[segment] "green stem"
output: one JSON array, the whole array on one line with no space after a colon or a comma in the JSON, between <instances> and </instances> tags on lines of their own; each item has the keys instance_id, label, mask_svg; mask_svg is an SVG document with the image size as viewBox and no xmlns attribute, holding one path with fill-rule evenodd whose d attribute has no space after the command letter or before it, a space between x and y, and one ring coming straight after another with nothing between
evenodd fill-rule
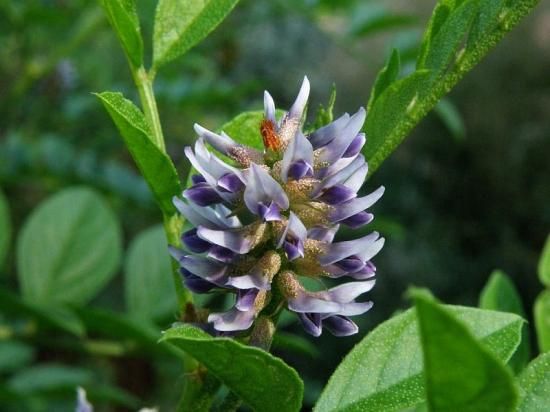
<instances>
[{"instance_id":1,"label":"green stem","mask_svg":"<svg viewBox=\"0 0 550 412\"><path fill-rule=\"evenodd\" d=\"M184 390L177 408L177 412L210 412L214 396L221 386L220 381L206 371L201 371L200 368L197 368L190 373L186 375Z\"/></svg>"},{"instance_id":2,"label":"green stem","mask_svg":"<svg viewBox=\"0 0 550 412\"><path fill-rule=\"evenodd\" d=\"M142 66L136 69L132 68L132 72L136 86L137 86L144 114L151 129L154 142L161 151L166 152L164 139L153 89L154 73L148 74L144 67Z\"/></svg>"}]
</instances>

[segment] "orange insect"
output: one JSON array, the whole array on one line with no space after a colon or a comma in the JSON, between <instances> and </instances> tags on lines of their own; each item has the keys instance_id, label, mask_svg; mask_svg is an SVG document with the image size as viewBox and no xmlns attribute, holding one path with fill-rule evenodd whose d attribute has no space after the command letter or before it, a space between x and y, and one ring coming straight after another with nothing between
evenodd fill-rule
<instances>
[{"instance_id":1,"label":"orange insect","mask_svg":"<svg viewBox=\"0 0 550 412\"><path fill-rule=\"evenodd\" d=\"M267 119L263 119L260 125L260 131L263 138L264 147L267 149L270 149L274 151L278 151L281 147L281 141L278 135L275 130L275 125L271 120Z\"/></svg>"}]
</instances>

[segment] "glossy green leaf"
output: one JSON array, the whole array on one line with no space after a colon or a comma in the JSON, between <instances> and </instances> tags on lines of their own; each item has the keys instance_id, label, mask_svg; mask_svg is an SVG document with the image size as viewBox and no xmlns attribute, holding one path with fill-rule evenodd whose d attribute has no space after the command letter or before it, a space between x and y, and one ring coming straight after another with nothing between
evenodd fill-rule
<instances>
[{"instance_id":1,"label":"glossy green leaf","mask_svg":"<svg viewBox=\"0 0 550 412\"><path fill-rule=\"evenodd\" d=\"M482 7L478 5L479 0L441 0L437 4L425 34L418 60L417 70L406 78L394 82L379 98L372 106L365 127L369 139L363 150L369 163L369 175L372 175L386 158L392 153L422 118L435 106L437 102L455 86L496 44L536 6L539 0L517 0L504 2L497 0L495 2L481 1ZM470 36L475 30L476 36ZM465 43L465 48L459 49Z\"/></svg>"},{"instance_id":2,"label":"glossy green leaf","mask_svg":"<svg viewBox=\"0 0 550 412\"><path fill-rule=\"evenodd\" d=\"M8 372L11 372L24 367L31 363L34 357L34 349L30 346L21 342L8 340L9 341L0 341L0 374L4 374Z\"/></svg>"},{"instance_id":3,"label":"glossy green leaf","mask_svg":"<svg viewBox=\"0 0 550 412\"><path fill-rule=\"evenodd\" d=\"M223 338L214 338L197 328L187 325L183 325L167 330L160 341L169 342L184 350L207 367L210 372L226 385L238 396L253 409L264 412L294 412L300 410L303 394L303 384L295 370L288 366L281 360L258 348L243 345L233 339Z\"/></svg>"},{"instance_id":4,"label":"glossy green leaf","mask_svg":"<svg viewBox=\"0 0 550 412\"><path fill-rule=\"evenodd\" d=\"M141 35L139 21L134 0L101 0L102 5L109 21L116 33L121 45L133 67L140 67L143 63L143 43Z\"/></svg>"},{"instance_id":5,"label":"glossy green leaf","mask_svg":"<svg viewBox=\"0 0 550 412\"><path fill-rule=\"evenodd\" d=\"M546 240L538 265L538 273L540 281L546 286L550 288L550 234Z\"/></svg>"},{"instance_id":6,"label":"glossy green leaf","mask_svg":"<svg viewBox=\"0 0 550 412\"><path fill-rule=\"evenodd\" d=\"M434 108L434 111L438 116L450 133L453 138L458 141L463 140L466 134L466 129L462 117L460 113L454 104L448 99L444 98L440 100Z\"/></svg>"},{"instance_id":7,"label":"glossy green leaf","mask_svg":"<svg viewBox=\"0 0 550 412\"><path fill-rule=\"evenodd\" d=\"M170 259L166 239L162 225L157 225L139 234L130 244L125 265L125 297L127 309L130 316L140 319L149 320L163 319L172 314L177 312L177 304L173 288Z\"/></svg>"},{"instance_id":8,"label":"glossy green leaf","mask_svg":"<svg viewBox=\"0 0 550 412\"><path fill-rule=\"evenodd\" d=\"M533 311L534 311L534 319L539 349L541 353L550 351L550 290L545 290L536 298Z\"/></svg>"},{"instance_id":9,"label":"glossy green leaf","mask_svg":"<svg viewBox=\"0 0 550 412\"><path fill-rule=\"evenodd\" d=\"M370 112L372 106L377 99L388 87L391 84L396 80L399 74L400 70L400 57L398 49L393 49L388 61L386 65L378 74L374 83L369 99L367 106L367 112Z\"/></svg>"},{"instance_id":10,"label":"glossy green leaf","mask_svg":"<svg viewBox=\"0 0 550 412\"><path fill-rule=\"evenodd\" d=\"M72 367L56 364L40 364L32 367L24 369L9 379L7 383L9 389L21 394L35 395L39 392L43 392L53 390L65 389L74 390L76 387L86 385L93 381L93 375L90 371L80 368Z\"/></svg>"},{"instance_id":11,"label":"glossy green leaf","mask_svg":"<svg viewBox=\"0 0 550 412\"><path fill-rule=\"evenodd\" d=\"M550 353L544 353L531 362L518 378L518 382L520 391L520 401L517 412L537 412L547 410L550 403Z\"/></svg>"},{"instance_id":12,"label":"glossy green leaf","mask_svg":"<svg viewBox=\"0 0 550 412\"><path fill-rule=\"evenodd\" d=\"M153 65L157 68L183 54L202 40L221 23L237 3L239 0L159 0L155 16L154 33L154 44Z\"/></svg>"},{"instance_id":13,"label":"glossy green leaf","mask_svg":"<svg viewBox=\"0 0 550 412\"><path fill-rule=\"evenodd\" d=\"M0 271L2 268L9 249L11 238L11 223L9 207L7 200L0 189Z\"/></svg>"},{"instance_id":14,"label":"glossy green leaf","mask_svg":"<svg viewBox=\"0 0 550 412\"><path fill-rule=\"evenodd\" d=\"M422 373L422 354L415 312L411 309L381 324L371 332L350 352L332 375L315 408L316 412L341 411L394 411L417 405L424 401L424 383ZM521 328L524 321L516 315L457 306L445 306L451 313L467 325L477 339L500 360L507 361L512 355L520 341Z\"/></svg>"},{"instance_id":15,"label":"glossy green leaf","mask_svg":"<svg viewBox=\"0 0 550 412\"><path fill-rule=\"evenodd\" d=\"M60 330L80 337L85 334L85 327L79 318L69 308L62 306L55 306L50 304L42 305L27 301L23 301L19 296L7 290L0 288L0 312L15 317L27 319L35 322L39 329L43 328Z\"/></svg>"},{"instance_id":16,"label":"glossy green leaf","mask_svg":"<svg viewBox=\"0 0 550 412\"><path fill-rule=\"evenodd\" d=\"M514 384L513 375L499 359L479 342L468 327L444 307L436 303L435 299L422 291L413 292L423 352L425 386L428 409L432 411L453 411L474 412L513 411L518 399L517 389Z\"/></svg>"},{"instance_id":17,"label":"glossy green leaf","mask_svg":"<svg viewBox=\"0 0 550 412\"><path fill-rule=\"evenodd\" d=\"M521 298L512 282L505 273L499 270L495 270L491 275L486 285L481 293L479 307L483 309L493 310L507 312L516 314L525 319L526 317ZM524 324L522 332L522 340L520 345L510 360L509 363L513 370L517 372L521 371L528 362L530 358L530 348L528 327Z\"/></svg>"},{"instance_id":18,"label":"glossy green leaf","mask_svg":"<svg viewBox=\"0 0 550 412\"><path fill-rule=\"evenodd\" d=\"M180 194L182 190L176 170L170 158L155 145L150 136L150 130L142 113L132 102L126 99L120 93L104 92L97 95L104 105L116 125L141 173L147 182L161 209L167 214L171 214L176 211L172 203L172 197Z\"/></svg>"},{"instance_id":19,"label":"glossy green leaf","mask_svg":"<svg viewBox=\"0 0 550 412\"><path fill-rule=\"evenodd\" d=\"M97 294L116 273L121 257L121 230L117 218L101 196L91 189L84 187L73 187L61 191L42 202L31 214L24 224L17 242L17 260L23 297L34 304L43 304L72 303L76 305L83 305Z\"/></svg>"}]
</instances>

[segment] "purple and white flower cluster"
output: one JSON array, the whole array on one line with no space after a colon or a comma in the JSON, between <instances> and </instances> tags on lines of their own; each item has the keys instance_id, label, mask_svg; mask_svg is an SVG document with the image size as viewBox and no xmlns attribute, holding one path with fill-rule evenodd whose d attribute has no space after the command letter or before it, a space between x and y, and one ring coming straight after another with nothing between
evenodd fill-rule
<instances>
[{"instance_id":1,"label":"purple and white flower cluster","mask_svg":"<svg viewBox=\"0 0 550 412\"><path fill-rule=\"evenodd\" d=\"M372 302L357 302L356 298L373 288L376 268L371 260L382 248L384 241L376 231L357 240L333 242L340 225L357 228L369 223L374 216L366 211L383 195L382 187L367 195L359 197L358 193L367 175L368 165L360 152L366 137L361 131L367 113L362 107L353 115L345 114L326 126L307 134L302 131L302 119L309 94L309 82L305 77L299 93L289 111L277 119L274 101L267 91L264 95L265 117L259 126L265 149L261 151L238 143L225 133L217 134L195 124L198 137L193 149L187 146L185 153L198 174L193 176L193 185L183 192L183 199L174 198L175 206L194 228L183 233L182 240L185 250L172 248L171 253L180 264L185 286L196 293L222 291L235 293L235 305L227 312L209 314L208 320L218 332L235 332L249 329L261 311L275 301L277 309L284 307L297 314L307 332L318 337L324 327L337 337L357 333L358 327L349 317L365 313L371 308ZM300 280L304 278L347 278L351 281L323 291L307 291ZM231 165L207 149L207 144L233 161Z\"/></svg>"}]
</instances>

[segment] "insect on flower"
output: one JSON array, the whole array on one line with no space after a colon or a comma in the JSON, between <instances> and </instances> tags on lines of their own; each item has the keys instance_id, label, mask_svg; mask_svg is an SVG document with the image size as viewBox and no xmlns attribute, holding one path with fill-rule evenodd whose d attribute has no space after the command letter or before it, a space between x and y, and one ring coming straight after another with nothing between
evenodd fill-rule
<instances>
[{"instance_id":1,"label":"insect on flower","mask_svg":"<svg viewBox=\"0 0 550 412\"><path fill-rule=\"evenodd\" d=\"M266 150L261 151L239 144L225 133L217 134L195 124L198 137L193 149L187 147L184 152L198 173L192 177L193 185L184 191L181 198L174 198L174 203L180 212L194 227L181 235L185 250L171 248L171 253L180 264L185 285L195 293L228 292L236 295L235 305L227 312L209 314L208 319L216 331L232 333L249 329L262 310L274 307L276 312L283 307L297 314L307 332L318 337L324 327L338 337L357 333L358 327L349 317L366 313L372 306L372 301L360 302L355 300L374 286L375 267L371 260L382 248L385 240L375 232L354 240L335 242L334 237L341 225L357 228L369 223L374 216L366 211L383 195L383 186L366 196L358 197L358 193L367 175L368 165L360 152L366 137L360 132L367 114L362 107L353 115L345 114L329 124L306 135L302 130L302 118L309 94L309 81L305 77L300 91L290 110L277 121L274 101L267 91L264 95L265 117L259 126ZM350 281L323 291L308 291L301 283L302 277L321 278L344 278ZM233 160L233 165L225 162L207 148L207 143L217 151Z\"/></svg>"}]
</instances>

